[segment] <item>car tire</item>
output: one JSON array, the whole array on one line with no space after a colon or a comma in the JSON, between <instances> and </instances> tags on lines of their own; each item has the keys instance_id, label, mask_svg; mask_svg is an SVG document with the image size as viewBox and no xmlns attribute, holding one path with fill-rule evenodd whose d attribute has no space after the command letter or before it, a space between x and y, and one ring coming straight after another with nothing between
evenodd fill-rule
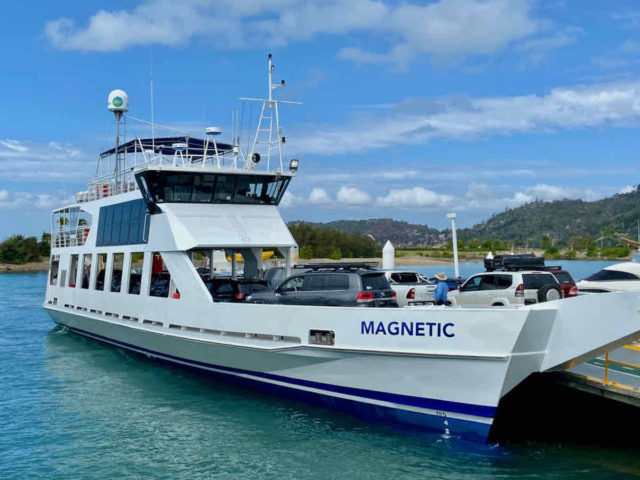
<instances>
[{"instance_id":1,"label":"car tire","mask_svg":"<svg viewBox=\"0 0 640 480\"><path fill-rule=\"evenodd\" d=\"M491 305L495 307L500 306L500 307L504 306L503 303L497 302L495 303L494 303Z\"/></svg>"},{"instance_id":2,"label":"car tire","mask_svg":"<svg viewBox=\"0 0 640 480\"><path fill-rule=\"evenodd\" d=\"M559 288L552 284L546 284L541 287L538 291L537 295L539 303L557 300L562 299L562 294Z\"/></svg>"}]
</instances>

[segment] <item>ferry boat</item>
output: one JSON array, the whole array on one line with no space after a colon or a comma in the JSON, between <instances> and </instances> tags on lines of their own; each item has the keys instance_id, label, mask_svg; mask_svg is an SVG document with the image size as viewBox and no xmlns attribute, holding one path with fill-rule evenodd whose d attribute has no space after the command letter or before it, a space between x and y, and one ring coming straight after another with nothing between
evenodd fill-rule
<instances>
[{"instance_id":1,"label":"ferry boat","mask_svg":"<svg viewBox=\"0 0 640 480\"><path fill-rule=\"evenodd\" d=\"M251 149L243 151L235 134L231 143L217 142L219 128L208 128L204 140L185 136L138 138L120 142L100 155L96 177L85 191L77 193L75 203L53 210L51 263L44 307L54 322L75 333L153 358L304 400L320 400L331 408L353 413L359 417L483 441L487 440L501 398L533 373L566 368L640 337L640 293L621 293L586 296L539 304L504 308L407 307L395 309L223 303L214 302L195 259L207 256L212 271L214 251L231 258L234 276L237 254L242 254L244 276L258 275L263 267L263 251L277 250L285 259L287 272L292 268L296 244L277 208L298 167L298 160L284 161L277 100L272 99L271 59L269 55L269 95L264 101ZM122 90L109 95L109 109L115 113L118 127L127 119L128 99Z\"/></svg>"}]
</instances>

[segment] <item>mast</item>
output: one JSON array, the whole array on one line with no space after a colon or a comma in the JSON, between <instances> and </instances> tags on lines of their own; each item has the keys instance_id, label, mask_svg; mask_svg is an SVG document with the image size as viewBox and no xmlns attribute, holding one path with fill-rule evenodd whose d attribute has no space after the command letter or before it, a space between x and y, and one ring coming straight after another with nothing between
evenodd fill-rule
<instances>
[{"instance_id":1,"label":"mast","mask_svg":"<svg viewBox=\"0 0 640 480\"><path fill-rule=\"evenodd\" d=\"M119 193L121 189L120 180L121 163L120 155L118 151L120 140L120 121L124 113L128 111L128 96L123 90L118 89L111 91L108 97L108 109L114 113L116 121L115 158L114 180L115 180L114 192L108 194Z\"/></svg>"},{"instance_id":2,"label":"mast","mask_svg":"<svg viewBox=\"0 0 640 480\"><path fill-rule=\"evenodd\" d=\"M272 54L268 54L268 94L267 99L241 98L241 100L256 101L262 102L262 107L251 150L245 162L245 168L252 169L260 160L260 156L256 151L259 144L266 144L267 169L270 170L271 151L278 149L279 172L283 172L282 144L284 139L281 135L281 129L279 123L278 103L301 105L301 102L273 100L272 91L276 88L285 86L285 81L283 80L278 84L272 84L272 74L276 67L272 63ZM268 122L268 128L263 128L263 125ZM274 120L275 122L275 140L274 137ZM266 136L266 140L260 139Z\"/></svg>"}]
</instances>

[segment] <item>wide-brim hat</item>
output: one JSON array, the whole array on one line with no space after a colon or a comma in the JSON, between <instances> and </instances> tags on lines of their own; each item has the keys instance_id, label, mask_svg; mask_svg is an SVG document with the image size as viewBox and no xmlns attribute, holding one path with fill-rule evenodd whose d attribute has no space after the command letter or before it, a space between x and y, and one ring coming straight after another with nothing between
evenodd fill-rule
<instances>
[{"instance_id":1,"label":"wide-brim hat","mask_svg":"<svg viewBox=\"0 0 640 480\"><path fill-rule=\"evenodd\" d=\"M436 274L435 277L437 280L446 281L447 279L447 277L444 272L440 272Z\"/></svg>"}]
</instances>

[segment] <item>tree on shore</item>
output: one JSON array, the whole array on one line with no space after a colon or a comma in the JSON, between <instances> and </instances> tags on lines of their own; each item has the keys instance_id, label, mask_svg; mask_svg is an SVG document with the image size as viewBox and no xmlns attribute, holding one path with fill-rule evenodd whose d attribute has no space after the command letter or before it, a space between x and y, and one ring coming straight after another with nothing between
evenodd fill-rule
<instances>
[{"instance_id":1,"label":"tree on shore","mask_svg":"<svg viewBox=\"0 0 640 480\"><path fill-rule=\"evenodd\" d=\"M50 235L45 233L40 242L35 236L25 237L22 235L13 235L4 240L0 245L0 262L12 264L21 264L40 261L42 257L49 256L50 252Z\"/></svg>"},{"instance_id":2,"label":"tree on shore","mask_svg":"<svg viewBox=\"0 0 640 480\"><path fill-rule=\"evenodd\" d=\"M331 258L331 255L337 256L339 251L340 258L362 258L377 257L381 255L381 247L371 237L355 233L352 234L333 229L314 227L305 222L297 222L288 225L293 236L298 244L300 249L299 254L300 258L311 258L311 256L318 258Z\"/></svg>"}]
</instances>

